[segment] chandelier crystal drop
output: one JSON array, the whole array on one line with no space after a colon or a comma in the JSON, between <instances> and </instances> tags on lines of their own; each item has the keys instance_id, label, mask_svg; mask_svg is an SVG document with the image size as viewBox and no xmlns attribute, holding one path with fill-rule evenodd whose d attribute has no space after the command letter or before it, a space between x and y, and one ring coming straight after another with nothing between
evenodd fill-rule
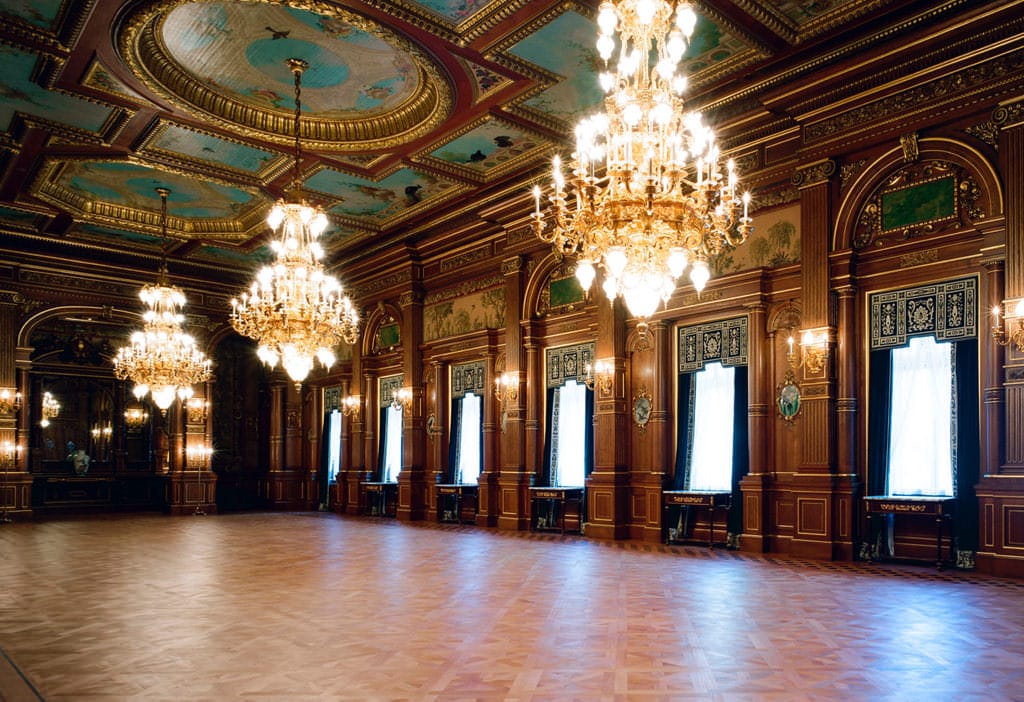
<instances>
[{"instance_id":1,"label":"chandelier crystal drop","mask_svg":"<svg viewBox=\"0 0 1024 702\"><path fill-rule=\"evenodd\" d=\"M258 341L258 357L271 368L280 363L298 388L318 361L328 369L335 361L334 349L340 340L352 345L358 337L359 313L336 278L325 273L321 260L325 254L318 240L329 222L321 208L307 203L300 194L300 158L301 77L308 64L300 59L289 59L287 63L295 79L295 157L294 174L288 200L279 200L269 213L267 223L278 237L272 244L276 260L259 271L249 290L232 300L231 324L239 333Z\"/></svg>"},{"instance_id":2,"label":"chandelier crystal drop","mask_svg":"<svg viewBox=\"0 0 1024 702\"><path fill-rule=\"evenodd\" d=\"M617 63L598 77L605 92L604 111L581 120L575 130L576 145L566 177L559 158L555 156L549 197L551 227L541 208L541 187L534 187L535 209L532 215L534 232L560 255L576 257L576 274L584 290L589 290L599 265L604 271L603 289L611 302L620 295L643 331L662 300L667 302L685 268L690 267L690 279L699 294L710 277L709 259L746 239L752 228L748 213L749 193L739 195L737 174L732 159L723 166L716 140L699 112L685 112L682 96L687 78L677 70L697 21L693 9L684 1L675 6L661 0L604 0L599 8L597 48L607 67L618 48Z\"/></svg>"},{"instance_id":3,"label":"chandelier crystal drop","mask_svg":"<svg viewBox=\"0 0 1024 702\"><path fill-rule=\"evenodd\" d=\"M132 333L129 344L119 349L114 360L114 374L119 379L134 382L133 394L140 400L149 393L159 409L166 410L176 397L184 400L191 396L193 384L209 381L212 376L211 362L198 347L194 338L183 331L184 316L181 312L186 300L183 290L168 283L166 260L166 226L168 189L156 188L162 203L163 256L156 284L144 286L139 295L146 308L143 317L143 330Z\"/></svg>"}]
</instances>

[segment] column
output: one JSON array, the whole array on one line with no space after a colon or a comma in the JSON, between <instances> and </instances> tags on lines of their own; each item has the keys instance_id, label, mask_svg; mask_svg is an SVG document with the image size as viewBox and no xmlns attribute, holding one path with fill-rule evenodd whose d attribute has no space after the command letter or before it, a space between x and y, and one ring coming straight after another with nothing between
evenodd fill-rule
<instances>
[{"instance_id":1,"label":"column","mask_svg":"<svg viewBox=\"0 0 1024 702\"><path fill-rule=\"evenodd\" d=\"M791 549L793 556L821 559L835 558L834 542L836 535L833 521L834 507L834 398L833 353L830 342L828 360L819 372L804 366L800 370L802 417L799 423L800 461L792 484L795 509L795 526ZM793 182L800 190L801 216L801 273L804 328L831 332L828 252L831 229L831 178L837 169L833 160L823 160L803 167L794 175Z\"/></svg>"},{"instance_id":2,"label":"column","mask_svg":"<svg viewBox=\"0 0 1024 702\"><path fill-rule=\"evenodd\" d=\"M603 360L612 364L614 373L610 386L602 386L599 378L595 379L594 394L594 468L586 483L587 522L586 535L609 539L629 537L628 502L630 477L629 466L629 443L632 419L625 392L625 309L620 297L611 305L601 302L596 306L597 334L594 361Z\"/></svg>"},{"instance_id":3,"label":"column","mask_svg":"<svg viewBox=\"0 0 1024 702\"><path fill-rule=\"evenodd\" d=\"M769 433L774 403L773 398L772 376L768 362L768 352L771 347L771 341L767 336L766 304L762 300L748 306L748 434L749 472L740 482L743 522L739 543L740 550L751 552L766 552L766 543Z\"/></svg>"},{"instance_id":4,"label":"column","mask_svg":"<svg viewBox=\"0 0 1024 702\"><path fill-rule=\"evenodd\" d=\"M425 445L425 404L421 345L423 341L423 296L420 290L414 289L401 294L399 303L402 313L401 329L403 385L412 389L412 405L403 412L403 467L398 477L398 494L397 519L408 521L424 519L426 506Z\"/></svg>"},{"instance_id":5,"label":"column","mask_svg":"<svg viewBox=\"0 0 1024 702\"><path fill-rule=\"evenodd\" d=\"M501 429L500 470L497 482L497 524L500 529L523 530L528 529L529 513L529 500L528 489L539 466L536 449L539 429L537 395L543 396L543 374L540 366L538 349L531 330L522 326L520 317L523 301L526 273L523 257L515 256L502 260L502 271L505 281L505 361L503 371L519 379L518 390L514 399L510 398L498 409L502 414L498 422Z\"/></svg>"},{"instance_id":6,"label":"column","mask_svg":"<svg viewBox=\"0 0 1024 702\"><path fill-rule=\"evenodd\" d=\"M836 421L836 461L833 520L835 525L834 550L837 557L851 561L855 555L854 540L858 533L857 499L861 489L861 483L856 471L856 435L858 404L856 385L856 361L858 336L856 324L856 290L851 284L836 288L838 317L835 348L837 381Z\"/></svg>"},{"instance_id":7,"label":"column","mask_svg":"<svg viewBox=\"0 0 1024 702\"><path fill-rule=\"evenodd\" d=\"M1001 576L1024 577L1024 512L1024 423L1024 351L1011 344L1003 348L997 345L989 329L981 334L979 360L981 364L984 399L981 417L984 429L981 438L982 477L976 488L979 511L979 546L975 563L979 571ZM991 252L984 264L986 272L982 280L987 289L986 301L990 308L997 304L1004 310L1024 297L1024 100L1020 98L997 107L992 119L999 128L999 169L1004 187L1005 217L1005 268L1000 268L997 251ZM978 320L986 325L992 321L992 315L983 311ZM1004 322L1004 331L1011 331Z\"/></svg>"},{"instance_id":8,"label":"column","mask_svg":"<svg viewBox=\"0 0 1024 702\"><path fill-rule=\"evenodd\" d=\"M672 472L674 455L673 436L673 424L676 413L673 407L675 370L672 362L674 337L670 325L663 321L650 321L649 326L649 341L642 344L636 343L629 348L630 395L627 402L627 412L631 414L633 403L642 391L651 396L651 412L647 424L641 428L629 416L631 465L630 492L632 499L628 520L631 524L632 536L651 542L660 542L662 531L662 491Z\"/></svg>"}]
</instances>

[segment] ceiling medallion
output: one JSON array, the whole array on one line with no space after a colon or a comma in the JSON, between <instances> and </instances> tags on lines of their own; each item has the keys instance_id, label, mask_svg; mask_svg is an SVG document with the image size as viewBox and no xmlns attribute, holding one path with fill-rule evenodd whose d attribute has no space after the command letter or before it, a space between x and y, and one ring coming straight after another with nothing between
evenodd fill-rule
<instances>
[{"instance_id":1,"label":"ceiling medallion","mask_svg":"<svg viewBox=\"0 0 1024 702\"><path fill-rule=\"evenodd\" d=\"M290 97L286 89L290 76L280 67L290 55L316 56L315 65L306 79L307 103L302 135L307 147L317 151L363 151L387 148L434 131L450 114L453 103L450 84L439 65L413 41L370 19L325 2L306 2L301 9L270 2L200 2L156 0L139 5L121 25L117 35L118 50L134 74L156 93L187 112L245 137L286 144L290 133Z\"/></svg>"}]
</instances>

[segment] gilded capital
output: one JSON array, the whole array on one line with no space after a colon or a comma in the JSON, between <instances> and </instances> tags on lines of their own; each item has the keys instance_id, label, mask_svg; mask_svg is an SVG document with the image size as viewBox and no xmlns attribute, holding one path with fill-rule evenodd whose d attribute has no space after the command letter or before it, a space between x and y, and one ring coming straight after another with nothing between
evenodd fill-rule
<instances>
[{"instance_id":1,"label":"gilded capital","mask_svg":"<svg viewBox=\"0 0 1024 702\"><path fill-rule=\"evenodd\" d=\"M797 169L791 180L792 184L800 188L827 182L836 171L836 162L832 159L825 159Z\"/></svg>"}]
</instances>

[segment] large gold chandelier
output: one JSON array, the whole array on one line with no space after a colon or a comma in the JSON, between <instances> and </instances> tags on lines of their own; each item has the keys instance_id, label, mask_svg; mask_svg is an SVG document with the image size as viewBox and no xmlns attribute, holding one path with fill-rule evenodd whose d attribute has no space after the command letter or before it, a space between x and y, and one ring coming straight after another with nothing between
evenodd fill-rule
<instances>
[{"instance_id":1,"label":"large gold chandelier","mask_svg":"<svg viewBox=\"0 0 1024 702\"><path fill-rule=\"evenodd\" d=\"M208 381L211 377L211 362L198 347L193 337L182 330L184 316L180 311L186 300L181 289L169 284L167 276L166 251L167 188L157 188L162 208L162 260L156 284L143 287L139 294L147 309L143 316L144 328L131 334L129 345L119 349L114 360L114 371L116 378L135 382L133 393L139 400L149 393L159 409L166 411L176 396L184 400L191 396L193 384Z\"/></svg>"},{"instance_id":2,"label":"large gold chandelier","mask_svg":"<svg viewBox=\"0 0 1024 702\"><path fill-rule=\"evenodd\" d=\"M301 59L289 59L287 63L295 77L295 167L288 201L280 200L272 209L266 222L279 236L272 244L276 257L275 263L260 270L250 289L232 302L231 323L238 332L257 341L259 359L273 368L279 361L298 387L307 376L317 359L325 367L331 367L336 359L333 349L340 340L354 344L358 333L359 314L335 277L326 274L320 261L325 253L317 240L326 227L328 219L320 207L311 205L301 198L299 182L300 157L301 75L309 65Z\"/></svg>"},{"instance_id":3,"label":"large gold chandelier","mask_svg":"<svg viewBox=\"0 0 1024 702\"><path fill-rule=\"evenodd\" d=\"M688 3L679 3L673 16L672 4L659 0L606 0L599 7L597 48L606 66L616 49L615 31L619 32L616 71L604 71L599 78L605 93L604 112L583 119L575 129L576 148L571 160L568 184L574 196L574 208L570 203L559 157L554 158L550 199L553 224L549 229L541 209L541 188L534 187L536 207L532 215L534 232L561 255L574 255L577 260L576 276L585 290L589 290L599 264L604 270L603 288L610 301L621 294L631 314L640 319L642 331L661 300L667 301L688 264L692 282L699 294L710 277L708 260L726 248L743 242L752 228L748 215L749 193L739 196L737 176L732 159L722 169L718 145L699 112L685 112L682 97L687 78L676 71L696 23L696 16Z\"/></svg>"}]
</instances>

